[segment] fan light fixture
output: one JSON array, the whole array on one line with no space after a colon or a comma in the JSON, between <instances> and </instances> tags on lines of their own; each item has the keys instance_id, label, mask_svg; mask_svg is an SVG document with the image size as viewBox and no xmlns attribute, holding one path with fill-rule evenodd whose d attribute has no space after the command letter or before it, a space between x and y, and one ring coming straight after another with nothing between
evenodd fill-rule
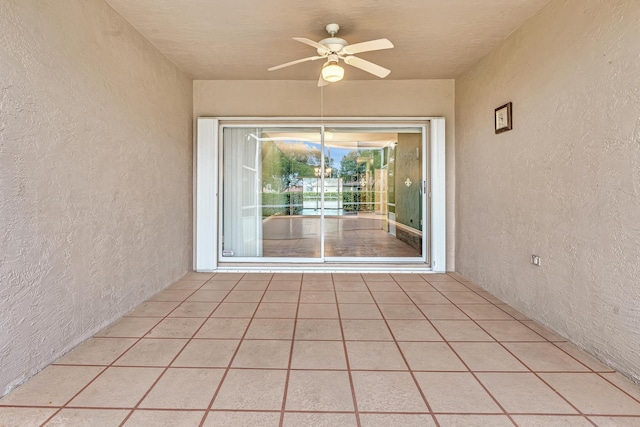
<instances>
[{"instance_id":1,"label":"fan light fixture","mask_svg":"<svg viewBox=\"0 0 640 427\"><path fill-rule=\"evenodd\" d=\"M336 82L342 80L344 76L344 69L339 65L337 61L330 61L323 65L322 72L322 78L328 82Z\"/></svg>"}]
</instances>

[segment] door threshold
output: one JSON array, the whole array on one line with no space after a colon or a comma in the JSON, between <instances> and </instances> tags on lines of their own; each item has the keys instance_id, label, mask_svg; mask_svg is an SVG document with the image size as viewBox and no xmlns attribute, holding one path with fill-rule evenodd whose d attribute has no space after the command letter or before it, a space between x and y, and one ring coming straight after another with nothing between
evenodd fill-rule
<instances>
[{"instance_id":1,"label":"door threshold","mask_svg":"<svg viewBox=\"0 0 640 427\"><path fill-rule=\"evenodd\" d=\"M426 264L420 263L345 263L333 262L320 264L316 263L283 264L263 263L225 263L219 264L217 269L212 272L260 272L285 273L289 272L308 273L369 273L373 272L378 273L434 273L433 269Z\"/></svg>"}]
</instances>

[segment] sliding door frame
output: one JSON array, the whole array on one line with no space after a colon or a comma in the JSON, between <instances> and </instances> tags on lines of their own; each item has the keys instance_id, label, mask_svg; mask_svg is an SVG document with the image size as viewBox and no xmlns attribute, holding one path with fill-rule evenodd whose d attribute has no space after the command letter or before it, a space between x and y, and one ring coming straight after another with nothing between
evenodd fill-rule
<instances>
[{"instance_id":1,"label":"sliding door frame","mask_svg":"<svg viewBox=\"0 0 640 427\"><path fill-rule=\"evenodd\" d=\"M194 239L195 243L194 266L195 271L215 271L222 267L220 263L231 263L273 265L275 271L280 266L303 264L330 267L338 262L343 267L349 263L397 263L399 268L405 263L423 264L425 271L445 272L446 243L445 204L445 152L444 117L379 117L319 118L201 117L197 119L194 171ZM321 206L321 257L316 258L250 257L221 260L222 248L222 208L221 185L223 181L222 158L222 132L225 127L295 128L306 127L321 130L321 146L324 153L324 137L325 126L350 128L421 128L423 153L421 167L424 180L420 184L425 195L422 199L423 224L422 231L422 257L395 257L324 257L324 192L320 193ZM320 181L323 189L325 184L323 175ZM320 162L324 171L324 154Z\"/></svg>"}]
</instances>

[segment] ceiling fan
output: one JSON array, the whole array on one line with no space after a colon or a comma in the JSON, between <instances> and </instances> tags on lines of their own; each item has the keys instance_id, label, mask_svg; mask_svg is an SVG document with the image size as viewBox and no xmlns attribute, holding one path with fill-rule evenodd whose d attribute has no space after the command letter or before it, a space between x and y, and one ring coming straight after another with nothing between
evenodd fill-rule
<instances>
[{"instance_id":1,"label":"ceiling fan","mask_svg":"<svg viewBox=\"0 0 640 427\"><path fill-rule=\"evenodd\" d=\"M335 37L340 28L338 24L333 23L326 26L326 30L331 36L317 42L306 38L294 37L294 40L304 43L317 49L318 55L297 60L269 68L268 70L272 71L300 63L310 61L327 58L327 62L323 66L321 74L318 82L319 87L324 86L332 82L336 82L342 79L344 75L344 70L339 64L340 59L345 63L382 78L386 77L390 72L390 70L355 56L354 54L371 51L393 48L394 46L389 40L385 38L349 45L347 41L341 38Z\"/></svg>"}]
</instances>

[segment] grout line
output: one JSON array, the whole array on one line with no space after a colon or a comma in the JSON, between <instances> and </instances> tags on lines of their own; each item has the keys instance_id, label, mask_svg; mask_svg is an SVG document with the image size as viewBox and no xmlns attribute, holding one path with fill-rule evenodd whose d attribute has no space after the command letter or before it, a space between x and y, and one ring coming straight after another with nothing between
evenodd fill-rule
<instances>
[{"instance_id":1,"label":"grout line","mask_svg":"<svg viewBox=\"0 0 640 427\"><path fill-rule=\"evenodd\" d=\"M244 339L249 330L261 303L263 298L267 291L266 290L270 284L273 274L272 274L270 279L269 284L263 293L261 300L256 306L253 312L253 314L246 327L242 336L239 341L237 346L221 378L220 379L217 387L199 424L199 427L203 427L209 412L213 409L212 408L213 404L218 395L227 376L233 362L238 353Z\"/></svg>"},{"instance_id":2,"label":"grout line","mask_svg":"<svg viewBox=\"0 0 640 427\"><path fill-rule=\"evenodd\" d=\"M190 344L193 339L207 322L208 318L205 318L200 325L191 335L177 353L166 366L163 367L164 369L139 400L129 413L123 420L119 426L122 427L138 408L151 391L159 382L188 345ZM222 302L233 290L237 283L230 290L226 291L227 293L212 311L210 315L214 313L220 306ZM199 288L185 298L184 302L198 291L216 275L214 275ZM177 309L177 307L166 315L163 320L167 319L172 312ZM153 329L153 328L142 337L145 338Z\"/></svg>"},{"instance_id":3,"label":"grout line","mask_svg":"<svg viewBox=\"0 0 640 427\"><path fill-rule=\"evenodd\" d=\"M440 427L440 424L433 412L433 409L427 399L413 371L412 371L407 359L393 332L378 303L370 289L369 288L369 292L381 315L389 333L392 337L393 341L403 360L407 368L415 386L419 392L433 420L436 425L436 427ZM365 279L365 283L368 289L369 287ZM405 296L409 297L408 296L405 292Z\"/></svg>"},{"instance_id":4,"label":"grout line","mask_svg":"<svg viewBox=\"0 0 640 427\"><path fill-rule=\"evenodd\" d=\"M286 371L286 375L282 401L280 417L279 422L279 427L283 426L285 414L286 401L288 390L294 347L296 330L300 305L300 300L302 292L298 292L298 302L296 306L296 312L294 320L293 329L291 338L290 349L288 364ZM301 278L300 289L302 286L303 277Z\"/></svg>"},{"instance_id":5,"label":"grout line","mask_svg":"<svg viewBox=\"0 0 640 427\"><path fill-rule=\"evenodd\" d=\"M338 319L342 340L342 345L344 353L346 368L348 376L352 397L356 422L356 426L361 427L360 411L359 411L353 378L349 359L348 355L341 314L340 306L339 302L333 274L331 274L331 281L333 286L336 309L338 313Z\"/></svg>"},{"instance_id":6,"label":"grout line","mask_svg":"<svg viewBox=\"0 0 640 427\"><path fill-rule=\"evenodd\" d=\"M76 393L55 412L42 423L41 426L45 425L50 421L73 400L92 384L105 372L115 364L119 359L136 345L152 330L159 325L162 321L166 319L170 313L177 309L178 305L163 317L159 317L160 320L148 329L146 333L139 337L135 337L137 340L126 349L116 358L102 370L90 381ZM215 276L215 274L203 282L199 289ZM185 299L197 292L195 288ZM162 290L155 295L163 292L165 290ZM114 338L112 337L100 337L103 338ZM142 304L149 301L144 301ZM119 321L126 316L123 316ZM112 324L106 327L114 325Z\"/></svg>"}]
</instances>

